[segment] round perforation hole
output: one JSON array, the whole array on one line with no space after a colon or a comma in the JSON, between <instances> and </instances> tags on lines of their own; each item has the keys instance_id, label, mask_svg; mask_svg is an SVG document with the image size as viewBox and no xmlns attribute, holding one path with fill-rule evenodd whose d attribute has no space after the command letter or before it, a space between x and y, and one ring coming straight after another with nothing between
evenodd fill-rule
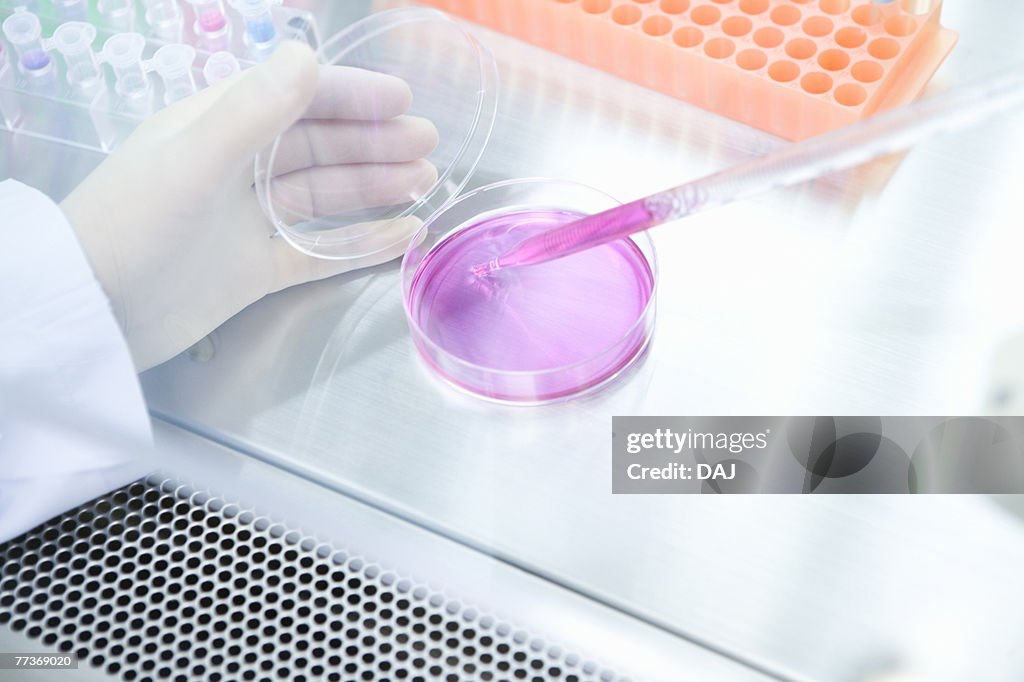
<instances>
[{"instance_id":1,"label":"round perforation hole","mask_svg":"<svg viewBox=\"0 0 1024 682\"><path fill-rule=\"evenodd\" d=\"M854 21L863 26L872 26L880 20L881 16L880 10L872 4L868 3L856 7L851 14Z\"/></svg>"},{"instance_id":2,"label":"round perforation hole","mask_svg":"<svg viewBox=\"0 0 1024 682\"><path fill-rule=\"evenodd\" d=\"M868 51L871 56L877 59L887 60L895 57L899 54L900 48L899 44L896 40L889 38L878 38L869 43L868 47Z\"/></svg>"},{"instance_id":3,"label":"round perforation hole","mask_svg":"<svg viewBox=\"0 0 1024 682\"><path fill-rule=\"evenodd\" d=\"M861 86L854 83L847 83L836 88L835 95L836 101L845 106L854 107L861 105L867 100L867 91Z\"/></svg>"},{"instance_id":4,"label":"round perforation hole","mask_svg":"<svg viewBox=\"0 0 1024 682\"><path fill-rule=\"evenodd\" d=\"M777 82L787 83L796 79L800 73L800 68L796 63L785 60L772 63L769 67L768 72L770 77Z\"/></svg>"},{"instance_id":5,"label":"round perforation hole","mask_svg":"<svg viewBox=\"0 0 1024 682\"><path fill-rule=\"evenodd\" d=\"M819 95L826 93L832 88L833 80L829 75L822 72L814 72L804 75L801 81L801 86L807 93Z\"/></svg>"},{"instance_id":6,"label":"round perforation hole","mask_svg":"<svg viewBox=\"0 0 1024 682\"><path fill-rule=\"evenodd\" d=\"M771 20L776 24L783 26L790 26L800 21L802 14L798 8L792 5L779 5L772 10L770 14Z\"/></svg>"},{"instance_id":7,"label":"round perforation hole","mask_svg":"<svg viewBox=\"0 0 1024 682\"><path fill-rule=\"evenodd\" d=\"M863 83L873 83L881 79L884 73L883 67L877 62L865 60L855 63L851 70L851 73L855 79Z\"/></svg>"},{"instance_id":8,"label":"round perforation hole","mask_svg":"<svg viewBox=\"0 0 1024 682\"><path fill-rule=\"evenodd\" d=\"M694 8L690 15L693 22L698 25L707 26L715 24L721 18L721 12L718 8L711 5L704 5L699 7Z\"/></svg>"},{"instance_id":9,"label":"round perforation hole","mask_svg":"<svg viewBox=\"0 0 1024 682\"><path fill-rule=\"evenodd\" d=\"M830 49L824 51L819 55L818 60L819 65L825 70L834 72L843 70L850 64L850 56L844 51L836 49Z\"/></svg>"},{"instance_id":10,"label":"round perforation hole","mask_svg":"<svg viewBox=\"0 0 1024 682\"><path fill-rule=\"evenodd\" d=\"M632 25L639 21L642 15L641 11L636 7L632 5L622 5L613 9L612 17L615 22L621 25Z\"/></svg>"},{"instance_id":11,"label":"round perforation hole","mask_svg":"<svg viewBox=\"0 0 1024 682\"><path fill-rule=\"evenodd\" d=\"M752 22L746 17L737 15L727 18L722 24L722 28L723 32L732 37L740 37L745 35L751 31L752 27Z\"/></svg>"},{"instance_id":12,"label":"round perforation hole","mask_svg":"<svg viewBox=\"0 0 1024 682\"><path fill-rule=\"evenodd\" d=\"M663 16L652 16L643 21L642 28L645 33L652 36L662 36L668 34L672 28L672 22L667 18Z\"/></svg>"},{"instance_id":13,"label":"round perforation hole","mask_svg":"<svg viewBox=\"0 0 1024 682\"><path fill-rule=\"evenodd\" d=\"M808 35L816 37L823 37L829 35L832 31L834 26L833 22L829 18L822 16L815 16L807 19L802 26L804 32Z\"/></svg>"},{"instance_id":14,"label":"round perforation hole","mask_svg":"<svg viewBox=\"0 0 1024 682\"><path fill-rule=\"evenodd\" d=\"M833 15L838 15L847 11L850 6L850 0L820 0L819 7L825 13Z\"/></svg>"},{"instance_id":15,"label":"round perforation hole","mask_svg":"<svg viewBox=\"0 0 1024 682\"><path fill-rule=\"evenodd\" d=\"M739 6L742 11L748 14L755 15L760 14L768 10L769 6L769 0L740 0Z\"/></svg>"},{"instance_id":16,"label":"round perforation hole","mask_svg":"<svg viewBox=\"0 0 1024 682\"><path fill-rule=\"evenodd\" d=\"M660 7L661 11L667 14L674 15L682 14L688 10L690 6L690 0L661 0Z\"/></svg>"},{"instance_id":17,"label":"round perforation hole","mask_svg":"<svg viewBox=\"0 0 1024 682\"><path fill-rule=\"evenodd\" d=\"M865 42L867 36L865 31L857 27L846 27L836 32L835 38L837 43L842 47L849 49L854 49L862 46Z\"/></svg>"},{"instance_id":18,"label":"round perforation hole","mask_svg":"<svg viewBox=\"0 0 1024 682\"><path fill-rule=\"evenodd\" d=\"M686 48L698 46L703 40L703 34L701 30L691 26L680 28L673 34L673 40L677 46Z\"/></svg>"},{"instance_id":19,"label":"round perforation hole","mask_svg":"<svg viewBox=\"0 0 1024 682\"><path fill-rule=\"evenodd\" d=\"M754 41L758 46L769 49L774 48L782 44L785 38L783 31L775 27L763 27L754 32Z\"/></svg>"},{"instance_id":20,"label":"round perforation hole","mask_svg":"<svg viewBox=\"0 0 1024 682\"><path fill-rule=\"evenodd\" d=\"M704 47L705 54L714 59L723 59L732 55L735 50L735 44L730 39L720 37L708 40Z\"/></svg>"},{"instance_id":21,"label":"round perforation hole","mask_svg":"<svg viewBox=\"0 0 1024 682\"><path fill-rule=\"evenodd\" d=\"M754 49L746 49L737 54L736 61L738 66L749 71L755 71L764 67L767 62L767 55L760 50Z\"/></svg>"},{"instance_id":22,"label":"round perforation hole","mask_svg":"<svg viewBox=\"0 0 1024 682\"><path fill-rule=\"evenodd\" d=\"M593 14L600 14L608 11L611 5L611 0L582 0L581 6L585 12Z\"/></svg>"},{"instance_id":23,"label":"round perforation hole","mask_svg":"<svg viewBox=\"0 0 1024 682\"><path fill-rule=\"evenodd\" d=\"M788 42L786 46L786 54L797 61L812 58L818 49L814 41L804 38L797 38Z\"/></svg>"}]
</instances>

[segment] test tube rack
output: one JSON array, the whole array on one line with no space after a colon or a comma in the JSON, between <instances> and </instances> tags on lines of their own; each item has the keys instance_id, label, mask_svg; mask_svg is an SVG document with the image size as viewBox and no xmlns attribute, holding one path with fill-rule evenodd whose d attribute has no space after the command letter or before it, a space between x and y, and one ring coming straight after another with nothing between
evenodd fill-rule
<instances>
[{"instance_id":1,"label":"test tube rack","mask_svg":"<svg viewBox=\"0 0 1024 682\"><path fill-rule=\"evenodd\" d=\"M217 26L199 26L198 7L188 0L163 0L135 5L135 0L106 1L127 9L129 14L112 27L101 9L104 0L0 0L0 23L17 12L37 17L41 30L41 45L54 64L46 79L36 78L23 68L14 45L0 37L0 128L24 135L109 154L145 119L182 95L200 89L238 70L247 69L267 57L280 39L299 39L317 49L319 42L315 18L308 12L265 2L274 30L273 40L257 46L246 35L245 17L233 11L233 3L214 1L217 6L227 8ZM57 48L55 35L61 26L68 28L90 27L89 59L98 62L100 77L86 89L73 82L71 59ZM120 94L116 66L104 56L104 48L113 37L118 48L137 52L138 72L145 96L128 98ZM154 15L153 8L159 4L173 11L169 23L167 13ZM179 74L168 71L165 67L176 63L184 65ZM76 16L67 14L70 5L76 5ZM172 91L184 82L184 94Z\"/></svg>"},{"instance_id":2,"label":"test tube rack","mask_svg":"<svg viewBox=\"0 0 1024 682\"><path fill-rule=\"evenodd\" d=\"M958 34L940 26L942 0L555 0L419 0L427 4L792 141L799 140L855 122L875 112L905 104L918 96L955 45Z\"/></svg>"}]
</instances>

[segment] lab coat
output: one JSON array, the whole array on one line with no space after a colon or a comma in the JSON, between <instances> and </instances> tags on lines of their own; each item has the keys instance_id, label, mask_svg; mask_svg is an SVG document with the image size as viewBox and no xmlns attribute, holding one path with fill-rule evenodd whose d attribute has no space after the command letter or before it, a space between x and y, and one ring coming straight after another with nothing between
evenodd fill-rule
<instances>
[{"instance_id":1,"label":"lab coat","mask_svg":"<svg viewBox=\"0 0 1024 682\"><path fill-rule=\"evenodd\" d=\"M8 540L73 507L138 478L152 470L150 424L131 356L107 300L61 209L44 194L12 180L0 182L0 541Z\"/></svg>"}]
</instances>

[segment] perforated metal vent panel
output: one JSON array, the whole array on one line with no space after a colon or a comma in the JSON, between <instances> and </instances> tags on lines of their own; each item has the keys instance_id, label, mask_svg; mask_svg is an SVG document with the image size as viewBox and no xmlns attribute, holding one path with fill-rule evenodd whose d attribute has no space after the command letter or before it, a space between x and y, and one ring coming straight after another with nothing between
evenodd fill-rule
<instances>
[{"instance_id":1,"label":"perforated metal vent panel","mask_svg":"<svg viewBox=\"0 0 1024 682\"><path fill-rule=\"evenodd\" d=\"M81 660L126 680L414 680L556 680L568 682L609 682L623 679L558 647L401 577L246 510L167 480L152 478L127 486L59 516L0 547L0 623L40 640L47 647L77 652Z\"/></svg>"}]
</instances>

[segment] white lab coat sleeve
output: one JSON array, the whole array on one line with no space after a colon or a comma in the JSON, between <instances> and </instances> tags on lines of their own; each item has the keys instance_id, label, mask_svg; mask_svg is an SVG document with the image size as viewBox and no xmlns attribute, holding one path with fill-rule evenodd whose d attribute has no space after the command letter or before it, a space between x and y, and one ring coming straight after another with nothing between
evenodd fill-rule
<instances>
[{"instance_id":1,"label":"white lab coat sleeve","mask_svg":"<svg viewBox=\"0 0 1024 682\"><path fill-rule=\"evenodd\" d=\"M152 469L150 423L131 357L107 299L95 277L69 223L57 205L42 193L9 179L0 183L0 541L9 539L81 503L142 476Z\"/></svg>"}]
</instances>

